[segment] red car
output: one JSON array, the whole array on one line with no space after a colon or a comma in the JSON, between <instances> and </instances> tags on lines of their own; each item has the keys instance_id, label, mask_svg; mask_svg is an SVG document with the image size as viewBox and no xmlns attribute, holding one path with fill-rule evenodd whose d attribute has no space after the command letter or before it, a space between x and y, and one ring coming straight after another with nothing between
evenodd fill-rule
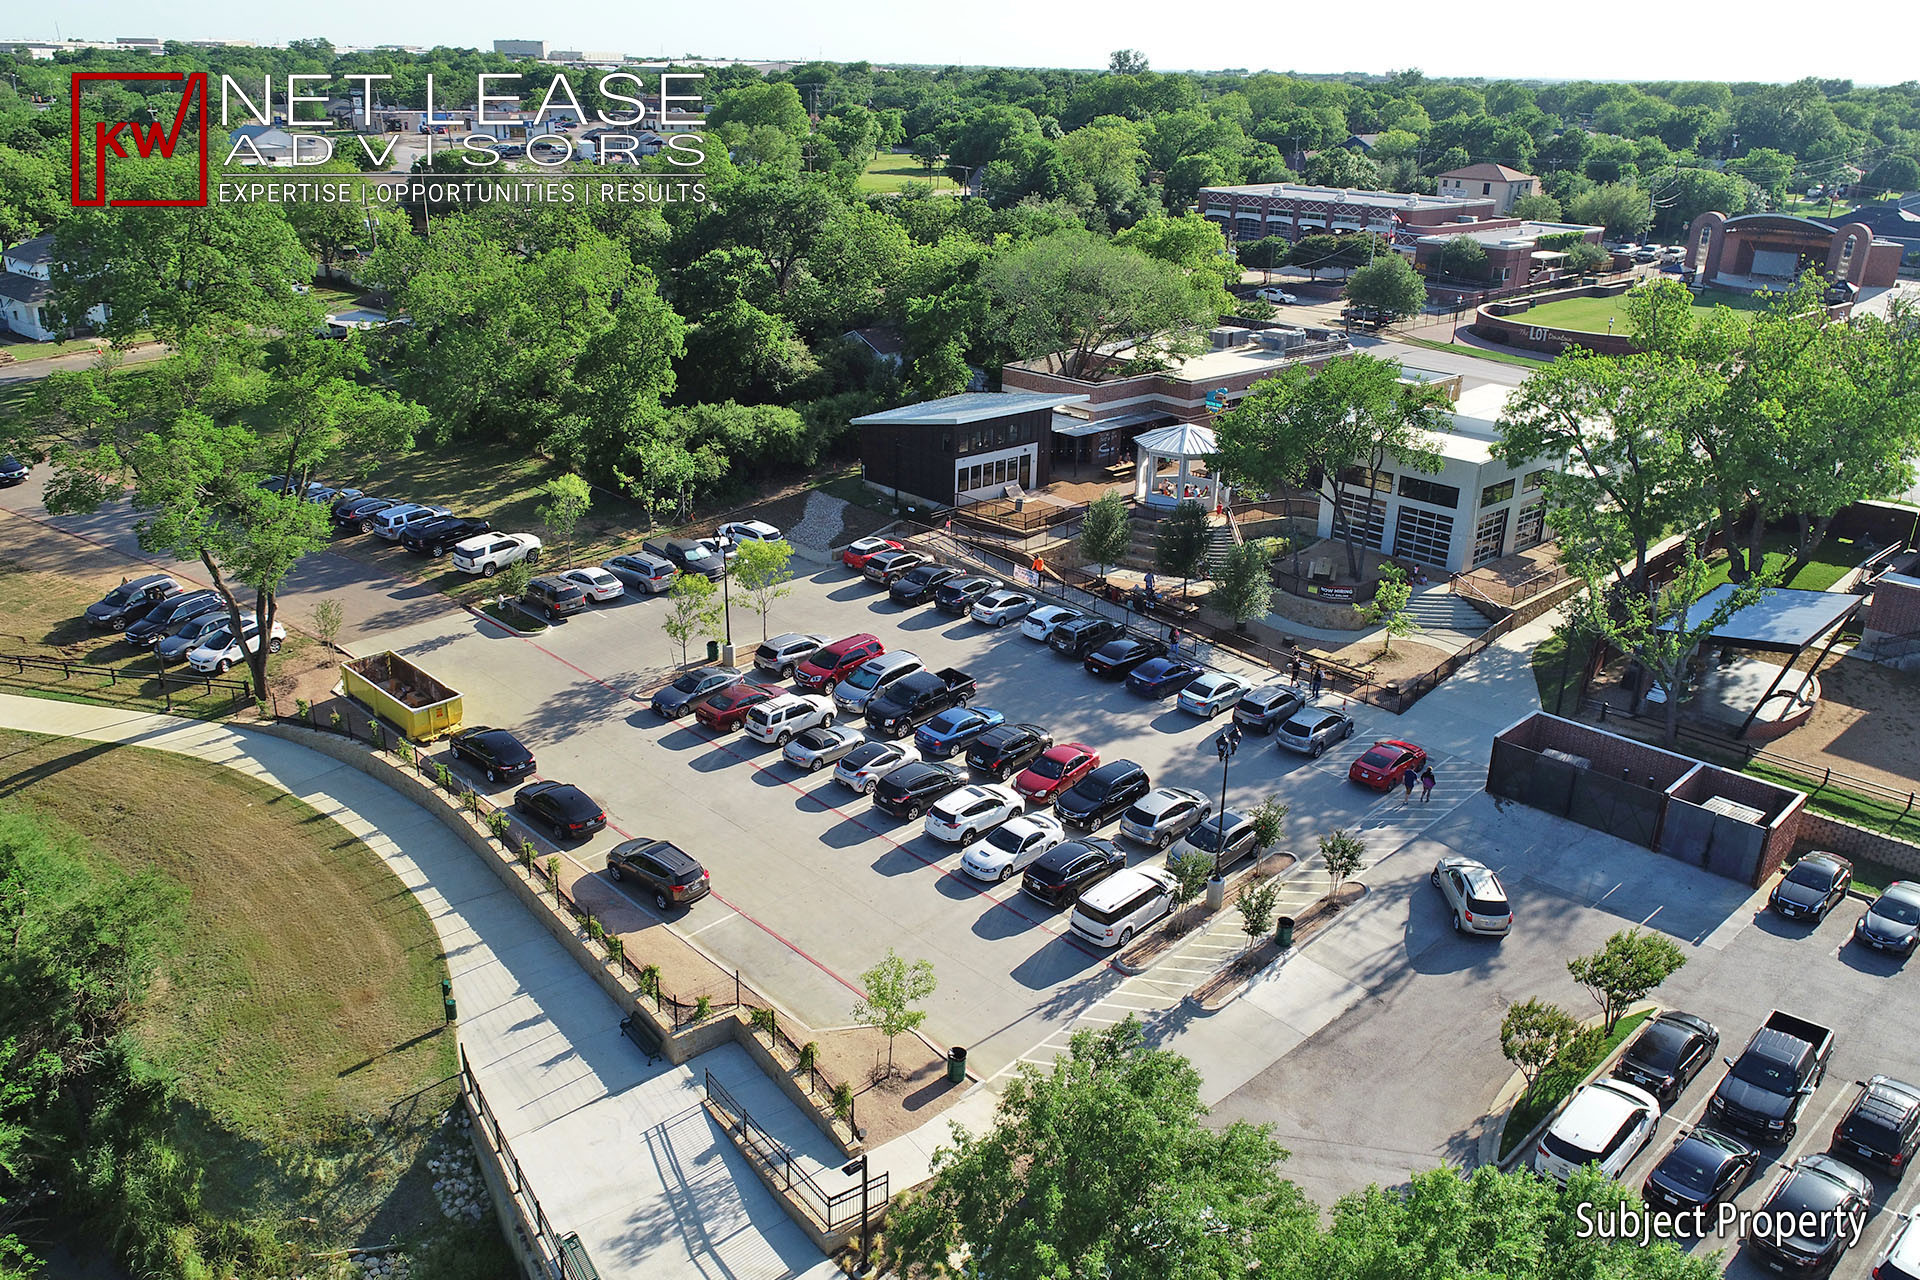
<instances>
[{"instance_id":1,"label":"red car","mask_svg":"<svg viewBox=\"0 0 1920 1280\"><path fill-rule=\"evenodd\" d=\"M740 727L753 706L771 699L779 690L740 681L723 689L696 705L694 713L701 724L716 732L729 732Z\"/></svg>"},{"instance_id":2,"label":"red car","mask_svg":"<svg viewBox=\"0 0 1920 1280\"><path fill-rule=\"evenodd\" d=\"M864 570L867 560L883 551L904 549L902 544L896 541L877 537L868 537L860 539L849 545L843 550L841 558L844 565L857 571Z\"/></svg>"},{"instance_id":3,"label":"red car","mask_svg":"<svg viewBox=\"0 0 1920 1280\"><path fill-rule=\"evenodd\" d=\"M1078 783L1085 775L1100 764L1099 754L1084 743L1070 742L1052 747L1019 774L1013 783L1016 791L1029 801L1038 804L1050 803L1057 795Z\"/></svg>"},{"instance_id":4,"label":"red car","mask_svg":"<svg viewBox=\"0 0 1920 1280\"><path fill-rule=\"evenodd\" d=\"M1425 766L1428 755L1422 747L1400 740L1382 740L1377 742L1352 764L1349 771L1349 780L1383 791L1389 790L1410 772L1417 772Z\"/></svg>"},{"instance_id":5,"label":"red car","mask_svg":"<svg viewBox=\"0 0 1920 1280\"><path fill-rule=\"evenodd\" d=\"M794 672L794 681L799 688L810 693L828 693L843 678L871 658L885 652L885 645L872 634L861 633L841 639L814 651Z\"/></svg>"}]
</instances>

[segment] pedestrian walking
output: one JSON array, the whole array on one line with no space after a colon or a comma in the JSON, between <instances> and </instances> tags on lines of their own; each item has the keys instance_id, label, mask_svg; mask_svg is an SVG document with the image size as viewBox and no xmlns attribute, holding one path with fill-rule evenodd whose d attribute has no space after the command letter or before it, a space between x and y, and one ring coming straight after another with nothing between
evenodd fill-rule
<instances>
[{"instance_id":1,"label":"pedestrian walking","mask_svg":"<svg viewBox=\"0 0 1920 1280\"><path fill-rule=\"evenodd\" d=\"M1422 772L1420 776L1423 803L1430 802L1431 795L1436 781L1433 769L1429 764Z\"/></svg>"},{"instance_id":2,"label":"pedestrian walking","mask_svg":"<svg viewBox=\"0 0 1920 1280\"><path fill-rule=\"evenodd\" d=\"M1298 687L1300 680L1300 673L1301 659L1297 652L1293 654L1291 661L1291 681L1295 687Z\"/></svg>"},{"instance_id":3,"label":"pedestrian walking","mask_svg":"<svg viewBox=\"0 0 1920 1280\"><path fill-rule=\"evenodd\" d=\"M1324 678L1322 669L1317 663L1312 667L1311 678L1311 688L1312 696L1316 698L1320 695Z\"/></svg>"},{"instance_id":4,"label":"pedestrian walking","mask_svg":"<svg viewBox=\"0 0 1920 1280\"><path fill-rule=\"evenodd\" d=\"M1403 776L1405 799L1410 803L1418 778L1416 772L1410 769Z\"/></svg>"}]
</instances>

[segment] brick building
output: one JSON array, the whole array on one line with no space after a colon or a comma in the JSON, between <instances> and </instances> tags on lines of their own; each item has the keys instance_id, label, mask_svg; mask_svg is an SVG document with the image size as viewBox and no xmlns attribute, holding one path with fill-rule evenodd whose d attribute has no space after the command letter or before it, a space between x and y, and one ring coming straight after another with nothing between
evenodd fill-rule
<instances>
[{"instance_id":1,"label":"brick building","mask_svg":"<svg viewBox=\"0 0 1920 1280\"><path fill-rule=\"evenodd\" d=\"M1497 219L1482 223L1442 227L1414 238L1414 266L1423 274L1438 274L1437 262L1448 243L1465 235L1480 243L1487 255L1486 283L1495 288L1552 278L1560 267L1567 245L1578 240L1599 245L1605 232L1603 227L1506 219Z\"/></svg>"},{"instance_id":2,"label":"brick building","mask_svg":"<svg viewBox=\"0 0 1920 1280\"><path fill-rule=\"evenodd\" d=\"M1494 217L1500 212L1498 200L1488 196L1456 197L1328 188L1285 183L1205 188L1198 193L1197 207L1203 215L1221 226L1229 241L1248 242L1274 235L1291 241L1313 234L1372 232L1393 238L1399 248L1408 249L1422 230L1455 223L1470 223Z\"/></svg>"},{"instance_id":3,"label":"brick building","mask_svg":"<svg viewBox=\"0 0 1920 1280\"><path fill-rule=\"evenodd\" d=\"M1479 163L1438 175L1437 186L1439 195L1457 198L1490 198L1496 201L1497 212L1503 215L1510 214L1517 199L1540 192L1539 181L1535 176L1494 163Z\"/></svg>"},{"instance_id":4,"label":"brick building","mask_svg":"<svg viewBox=\"0 0 1920 1280\"><path fill-rule=\"evenodd\" d=\"M1834 281L1860 288L1889 287L1897 283L1904 245L1878 236L1863 223L1842 223L1776 213L1751 214L1731 218L1715 210L1698 215L1690 225L1685 242L1685 266L1695 271L1702 286L1749 293L1776 292L1790 288L1801 274L1811 268Z\"/></svg>"}]
</instances>

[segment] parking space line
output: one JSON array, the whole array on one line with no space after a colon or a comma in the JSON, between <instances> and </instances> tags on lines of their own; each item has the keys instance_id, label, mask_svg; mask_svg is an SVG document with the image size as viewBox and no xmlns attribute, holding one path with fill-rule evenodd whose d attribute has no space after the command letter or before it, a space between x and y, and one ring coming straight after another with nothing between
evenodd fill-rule
<instances>
[{"instance_id":1,"label":"parking space line","mask_svg":"<svg viewBox=\"0 0 1920 1280\"><path fill-rule=\"evenodd\" d=\"M692 937L704 932L718 925L739 917L739 912L730 910L726 915L702 925L698 928L687 932L686 936Z\"/></svg>"}]
</instances>

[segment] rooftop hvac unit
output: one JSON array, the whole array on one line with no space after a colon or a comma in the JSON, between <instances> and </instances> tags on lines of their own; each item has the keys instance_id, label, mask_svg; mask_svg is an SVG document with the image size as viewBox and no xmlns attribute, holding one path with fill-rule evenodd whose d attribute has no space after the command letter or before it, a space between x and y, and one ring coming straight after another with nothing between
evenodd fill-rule
<instances>
[{"instance_id":1,"label":"rooftop hvac unit","mask_svg":"<svg viewBox=\"0 0 1920 1280\"><path fill-rule=\"evenodd\" d=\"M1258 343L1267 349L1281 351L1289 350L1304 344L1306 340L1306 333L1299 328L1277 327L1259 332L1256 336Z\"/></svg>"},{"instance_id":2,"label":"rooftop hvac unit","mask_svg":"<svg viewBox=\"0 0 1920 1280\"><path fill-rule=\"evenodd\" d=\"M1220 326L1211 330L1209 336L1212 349L1221 350L1245 344L1249 341L1251 331L1245 328L1236 326Z\"/></svg>"}]
</instances>

